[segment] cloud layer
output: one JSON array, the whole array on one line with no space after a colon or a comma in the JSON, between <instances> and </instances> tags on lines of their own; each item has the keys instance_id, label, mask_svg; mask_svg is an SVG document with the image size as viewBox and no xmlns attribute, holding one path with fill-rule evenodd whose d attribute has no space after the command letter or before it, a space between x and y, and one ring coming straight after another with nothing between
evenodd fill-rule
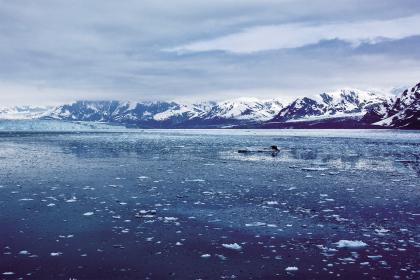
<instances>
[{"instance_id":1,"label":"cloud layer","mask_svg":"<svg viewBox=\"0 0 420 280\"><path fill-rule=\"evenodd\" d=\"M322 0L305 1L301 0L245 0L240 2L231 0L197 1L189 0L163 1L159 0L127 1L78 0L70 1L59 0L17 1L0 0L0 106L15 103L58 103L78 99L115 99L138 100L164 99L181 100L220 99L249 95L265 97L292 97L305 94L315 94L321 91L344 86L367 88L376 87L389 87L418 82L420 75L420 66L417 62L420 57L420 5L417 0L373 0L369 1L353 0L332 1Z\"/></svg>"},{"instance_id":2,"label":"cloud layer","mask_svg":"<svg viewBox=\"0 0 420 280\"><path fill-rule=\"evenodd\" d=\"M226 51L234 53L248 53L271 50L303 47L309 45L318 44L322 41L333 40L341 40L349 43L356 47L363 43L374 44L389 40L396 40L418 35L420 35L420 14L414 16L389 20L380 20L357 22L332 23L322 24L290 24L253 27L240 32L214 39L196 42L170 49L167 51L188 52L221 51Z\"/></svg>"}]
</instances>

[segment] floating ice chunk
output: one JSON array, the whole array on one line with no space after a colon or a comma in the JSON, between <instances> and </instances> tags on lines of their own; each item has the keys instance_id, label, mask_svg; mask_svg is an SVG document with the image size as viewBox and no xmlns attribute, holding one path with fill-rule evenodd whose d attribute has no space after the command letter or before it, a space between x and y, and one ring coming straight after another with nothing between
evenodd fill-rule
<instances>
[{"instance_id":1,"label":"floating ice chunk","mask_svg":"<svg viewBox=\"0 0 420 280\"><path fill-rule=\"evenodd\" d=\"M287 267L286 266L285 271L298 271L298 267L292 266L291 267Z\"/></svg>"},{"instance_id":2,"label":"floating ice chunk","mask_svg":"<svg viewBox=\"0 0 420 280\"><path fill-rule=\"evenodd\" d=\"M267 224L263 222L255 222L251 223L245 224L245 226L250 227L259 226L263 226Z\"/></svg>"},{"instance_id":3,"label":"floating ice chunk","mask_svg":"<svg viewBox=\"0 0 420 280\"><path fill-rule=\"evenodd\" d=\"M50 203L46 206L48 207L52 207L56 205L54 203Z\"/></svg>"},{"instance_id":4,"label":"floating ice chunk","mask_svg":"<svg viewBox=\"0 0 420 280\"><path fill-rule=\"evenodd\" d=\"M381 256L383 255L372 255L370 256L371 255L367 256L369 259L377 260L383 257Z\"/></svg>"},{"instance_id":5,"label":"floating ice chunk","mask_svg":"<svg viewBox=\"0 0 420 280\"><path fill-rule=\"evenodd\" d=\"M345 240L341 240L335 243L338 248L359 248L368 246L367 244L362 241L357 241Z\"/></svg>"},{"instance_id":6,"label":"floating ice chunk","mask_svg":"<svg viewBox=\"0 0 420 280\"><path fill-rule=\"evenodd\" d=\"M242 245L241 247L240 245L236 243L231 243L233 244L222 244L223 247L229 249L236 250L240 250L242 249Z\"/></svg>"},{"instance_id":7,"label":"floating ice chunk","mask_svg":"<svg viewBox=\"0 0 420 280\"><path fill-rule=\"evenodd\" d=\"M72 198L65 201L66 203L70 203L78 201L77 200L75 196L72 197Z\"/></svg>"},{"instance_id":8,"label":"floating ice chunk","mask_svg":"<svg viewBox=\"0 0 420 280\"><path fill-rule=\"evenodd\" d=\"M164 220L167 221L176 221L179 219L175 217L164 217Z\"/></svg>"},{"instance_id":9,"label":"floating ice chunk","mask_svg":"<svg viewBox=\"0 0 420 280\"><path fill-rule=\"evenodd\" d=\"M205 180L203 179L188 179L184 181L188 182L205 182Z\"/></svg>"},{"instance_id":10,"label":"floating ice chunk","mask_svg":"<svg viewBox=\"0 0 420 280\"><path fill-rule=\"evenodd\" d=\"M30 253L28 252L30 251L24 250L21 251L17 254L24 255L29 255Z\"/></svg>"},{"instance_id":11,"label":"floating ice chunk","mask_svg":"<svg viewBox=\"0 0 420 280\"><path fill-rule=\"evenodd\" d=\"M82 215L87 216L95 215L94 214L94 212L86 212Z\"/></svg>"},{"instance_id":12,"label":"floating ice chunk","mask_svg":"<svg viewBox=\"0 0 420 280\"><path fill-rule=\"evenodd\" d=\"M55 257L60 256L64 253L60 252L52 252L51 251L50 256Z\"/></svg>"},{"instance_id":13,"label":"floating ice chunk","mask_svg":"<svg viewBox=\"0 0 420 280\"><path fill-rule=\"evenodd\" d=\"M381 228L379 229L375 229L375 232L379 235L384 235L390 231L391 230L383 229L385 228Z\"/></svg>"},{"instance_id":14,"label":"floating ice chunk","mask_svg":"<svg viewBox=\"0 0 420 280\"><path fill-rule=\"evenodd\" d=\"M23 199L19 199L19 201L32 201L35 199L29 198L21 198Z\"/></svg>"},{"instance_id":15,"label":"floating ice chunk","mask_svg":"<svg viewBox=\"0 0 420 280\"><path fill-rule=\"evenodd\" d=\"M5 276L9 275L13 275L16 273L12 272L3 272L2 275L6 275Z\"/></svg>"},{"instance_id":16,"label":"floating ice chunk","mask_svg":"<svg viewBox=\"0 0 420 280\"><path fill-rule=\"evenodd\" d=\"M201 255L201 258L209 258L212 256L209 254L205 254Z\"/></svg>"},{"instance_id":17,"label":"floating ice chunk","mask_svg":"<svg viewBox=\"0 0 420 280\"><path fill-rule=\"evenodd\" d=\"M268 205L277 205L280 204L276 201L266 201L265 203Z\"/></svg>"}]
</instances>

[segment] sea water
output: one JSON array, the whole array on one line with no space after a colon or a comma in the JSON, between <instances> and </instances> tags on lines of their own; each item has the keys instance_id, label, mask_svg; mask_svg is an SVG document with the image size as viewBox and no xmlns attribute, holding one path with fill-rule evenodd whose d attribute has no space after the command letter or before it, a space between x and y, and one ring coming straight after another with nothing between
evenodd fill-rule
<instances>
[{"instance_id":1,"label":"sea water","mask_svg":"<svg viewBox=\"0 0 420 280\"><path fill-rule=\"evenodd\" d=\"M146 130L96 126L63 126L44 122L26 130L11 124L0 133L0 279L289 279L415 279L419 277L420 165L420 133L416 131L384 130ZM270 145L276 145L281 152L271 153ZM238 153L238 149L248 149L249 153Z\"/></svg>"}]
</instances>

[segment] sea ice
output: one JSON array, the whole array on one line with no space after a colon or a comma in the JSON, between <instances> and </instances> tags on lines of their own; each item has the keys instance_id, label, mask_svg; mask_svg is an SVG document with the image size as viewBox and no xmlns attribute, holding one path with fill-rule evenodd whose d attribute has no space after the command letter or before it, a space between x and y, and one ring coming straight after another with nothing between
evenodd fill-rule
<instances>
[{"instance_id":1,"label":"sea ice","mask_svg":"<svg viewBox=\"0 0 420 280\"><path fill-rule=\"evenodd\" d=\"M50 256L55 257L62 255L62 253L60 252L52 252L51 251Z\"/></svg>"},{"instance_id":2,"label":"sea ice","mask_svg":"<svg viewBox=\"0 0 420 280\"><path fill-rule=\"evenodd\" d=\"M293 266L291 267L287 267L286 266L285 271L298 271L298 267Z\"/></svg>"},{"instance_id":3,"label":"sea ice","mask_svg":"<svg viewBox=\"0 0 420 280\"><path fill-rule=\"evenodd\" d=\"M242 248L242 246L238 245L240 244L234 243L232 244L222 244L222 246L228 249L237 250L241 250Z\"/></svg>"},{"instance_id":4,"label":"sea ice","mask_svg":"<svg viewBox=\"0 0 420 280\"><path fill-rule=\"evenodd\" d=\"M335 243L338 248L359 248L367 246L367 244L362 241L357 241L345 240L341 240Z\"/></svg>"}]
</instances>

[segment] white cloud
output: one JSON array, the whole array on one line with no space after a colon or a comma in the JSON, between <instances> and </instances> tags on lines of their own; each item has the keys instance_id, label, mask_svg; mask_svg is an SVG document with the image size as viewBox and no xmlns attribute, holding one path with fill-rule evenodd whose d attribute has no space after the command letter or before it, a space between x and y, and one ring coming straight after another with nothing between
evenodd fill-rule
<instances>
[{"instance_id":1,"label":"white cloud","mask_svg":"<svg viewBox=\"0 0 420 280\"><path fill-rule=\"evenodd\" d=\"M169 49L167 51L188 52L225 51L235 53L248 53L281 49L296 48L318 43L324 40L332 40L337 39L349 42L356 46L363 42L376 43L388 39L400 39L420 34L420 15L416 15L409 17L401 18L390 20L380 20L350 23L332 23L320 25L298 24L292 24L261 26L246 29L241 32L232 34L209 40L195 42Z\"/></svg>"}]
</instances>

